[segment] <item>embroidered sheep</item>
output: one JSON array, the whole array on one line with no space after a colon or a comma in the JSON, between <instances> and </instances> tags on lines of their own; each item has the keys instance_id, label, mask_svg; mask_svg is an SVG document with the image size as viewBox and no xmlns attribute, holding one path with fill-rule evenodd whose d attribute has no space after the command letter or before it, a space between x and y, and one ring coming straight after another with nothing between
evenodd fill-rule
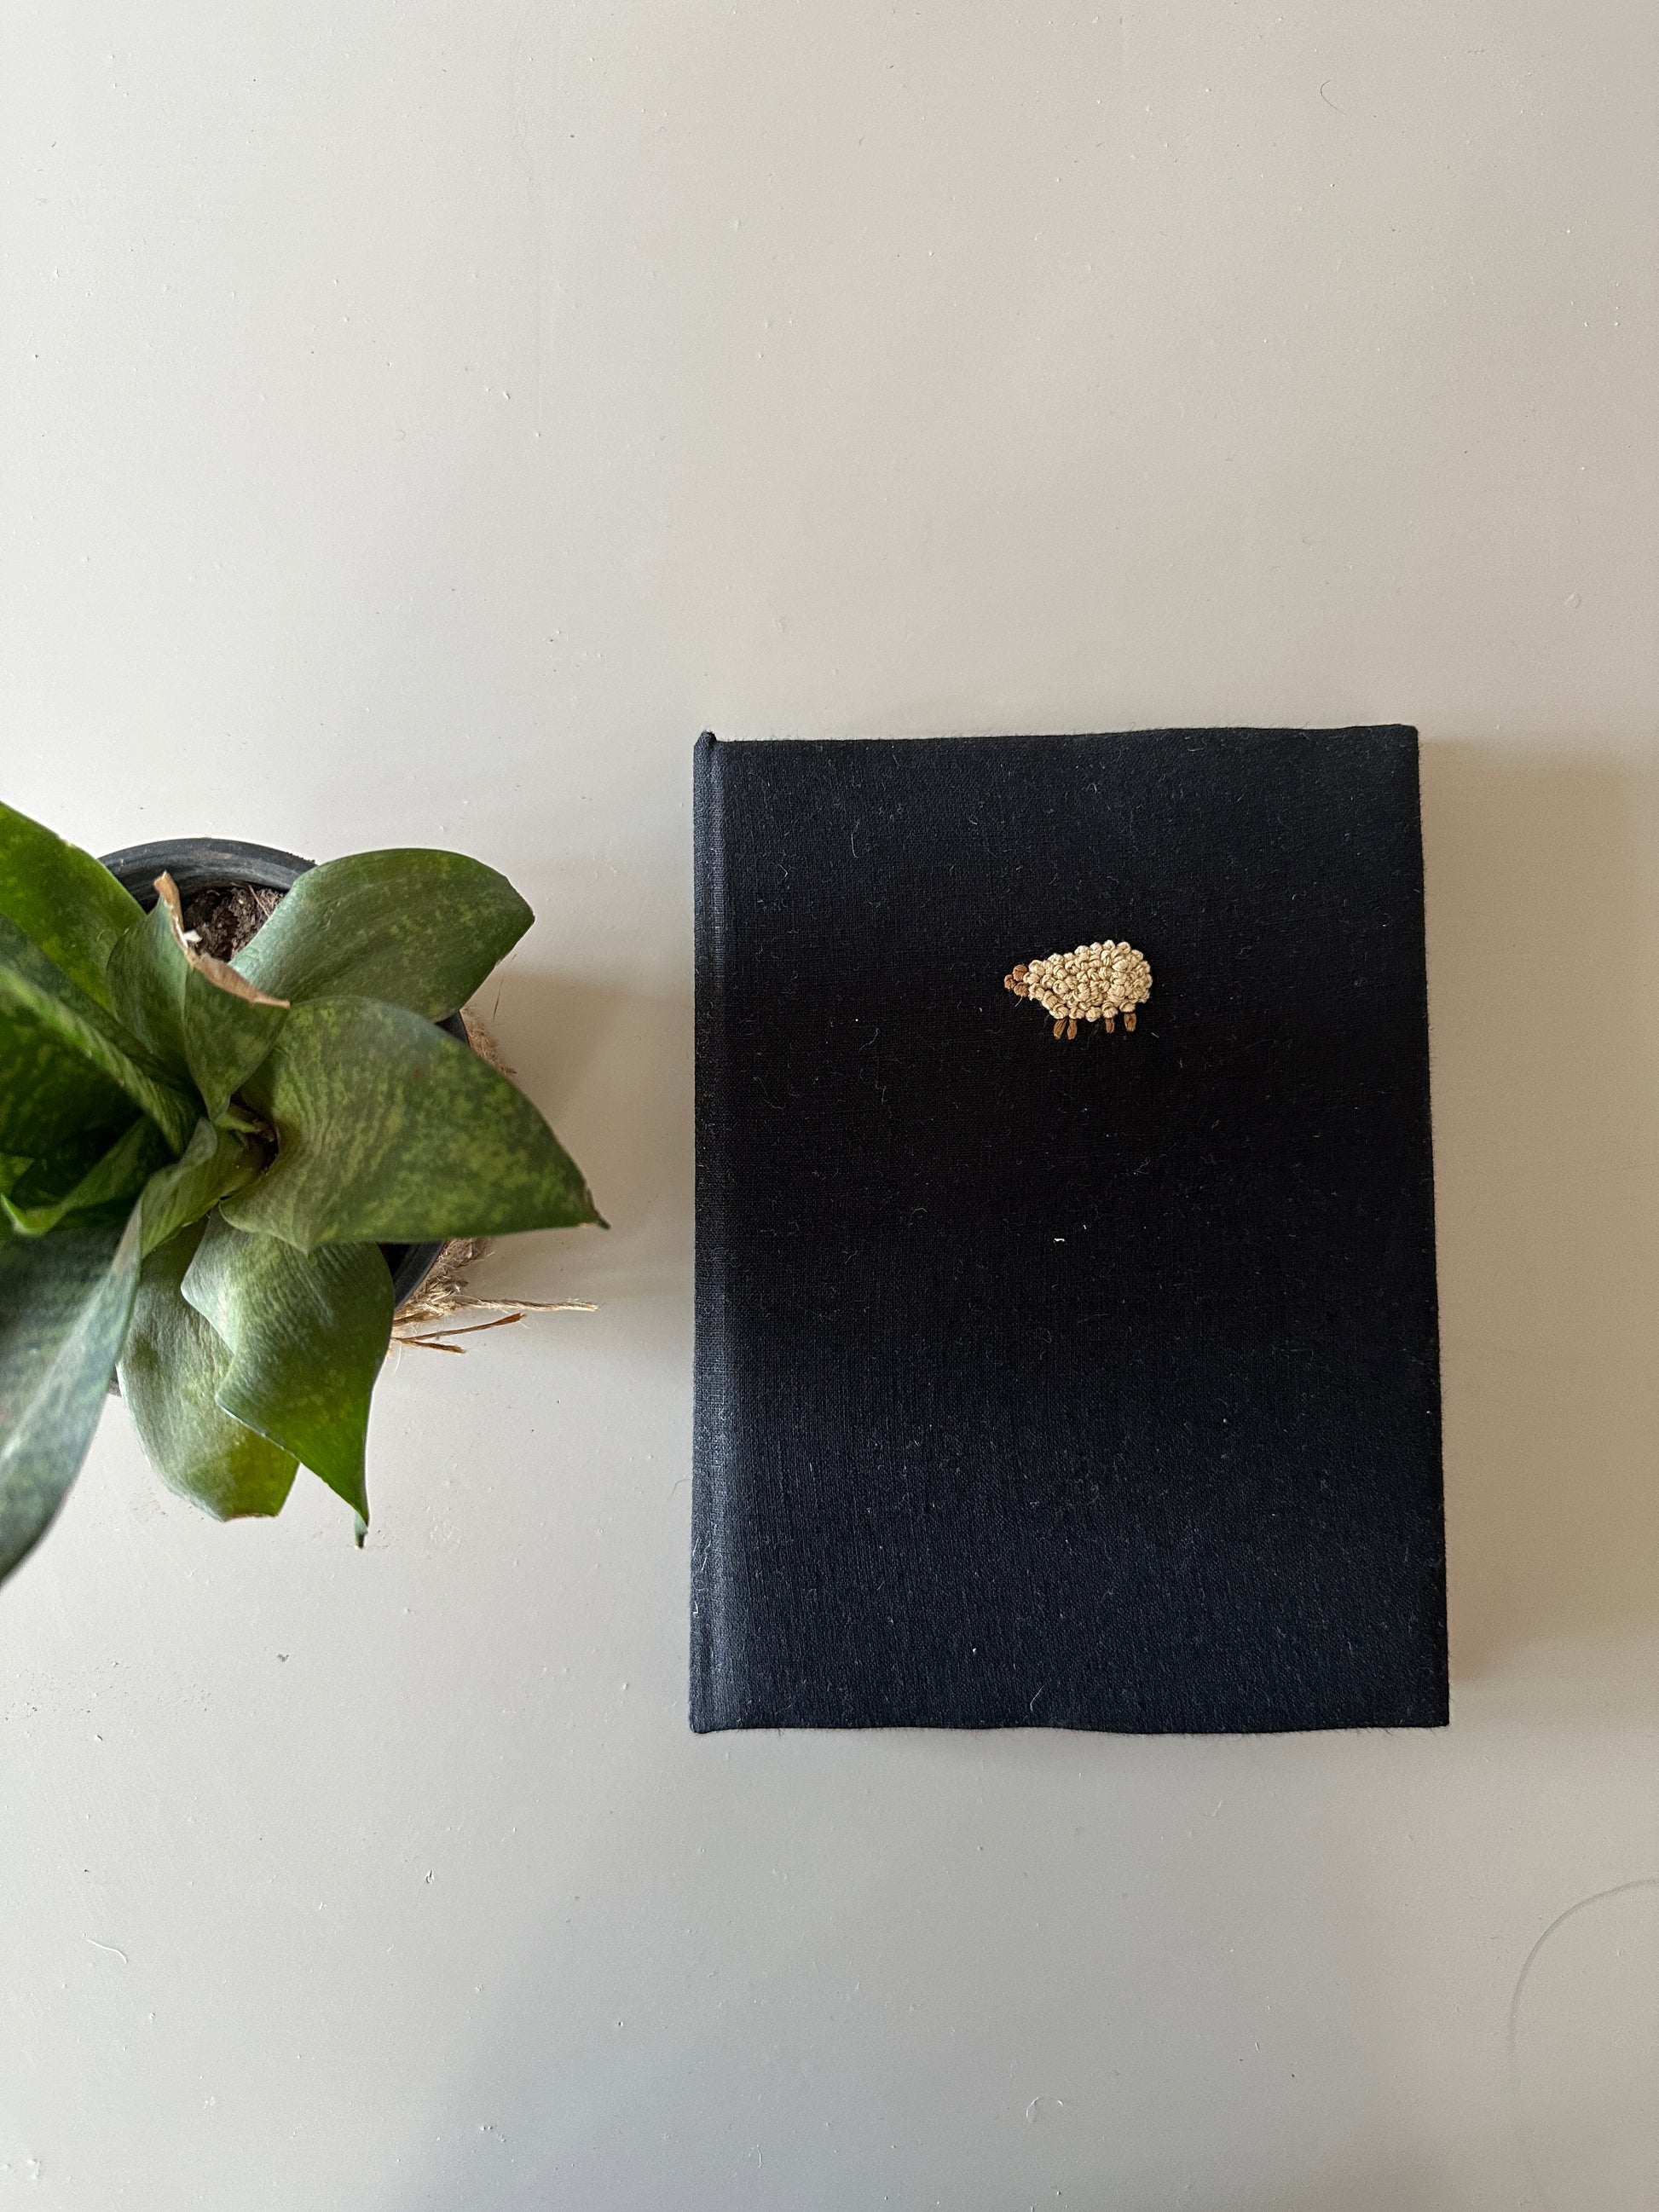
<instances>
[{"instance_id":1,"label":"embroidered sheep","mask_svg":"<svg viewBox=\"0 0 1659 2212\"><path fill-rule=\"evenodd\" d=\"M1076 1037L1079 1021L1102 1021L1109 1033L1120 1012L1127 1031L1136 1026L1135 1007L1148 999L1152 980L1146 957L1126 942L1105 941L1079 945L1073 951L1047 956L1027 963L1018 963L1005 979L1005 987L1022 998L1034 999L1054 1017L1054 1038Z\"/></svg>"}]
</instances>

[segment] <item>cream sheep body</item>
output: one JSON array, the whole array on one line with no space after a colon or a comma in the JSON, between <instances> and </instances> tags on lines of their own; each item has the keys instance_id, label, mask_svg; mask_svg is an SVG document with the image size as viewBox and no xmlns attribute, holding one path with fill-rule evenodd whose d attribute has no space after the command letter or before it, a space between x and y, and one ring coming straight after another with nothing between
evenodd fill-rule
<instances>
[{"instance_id":1,"label":"cream sheep body","mask_svg":"<svg viewBox=\"0 0 1659 2212\"><path fill-rule=\"evenodd\" d=\"M1109 941L1079 945L1073 951L1049 955L1015 967L1005 979L1005 987L1021 997L1036 1000L1054 1018L1054 1036L1076 1037L1078 1023L1103 1021L1109 1032L1121 1013L1127 1030L1135 1029L1135 1007L1149 999L1152 980L1150 967L1144 955L1126 942Z\"/></svg>"}]
</instances>

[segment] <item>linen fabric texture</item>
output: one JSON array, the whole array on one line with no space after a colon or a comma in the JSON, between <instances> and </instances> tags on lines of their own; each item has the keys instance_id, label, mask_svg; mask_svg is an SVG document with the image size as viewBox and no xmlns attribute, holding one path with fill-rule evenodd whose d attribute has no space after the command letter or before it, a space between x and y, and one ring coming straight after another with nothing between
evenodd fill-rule
<instances>
[{"instance_id":1,"label":"linen fabric texture","mask_svg":"<svg viewBox=\"0 0 1659 2212\"><path fill-rule=\"evenodd\" d=\"M694 1729L1048 1726L1133 1732L1231 1732L1443 1724L1448 1699L1428 1043L1416 732L1392 726L1329 731L1183 730L1074 737L720 743L706 735L696 752L696 1277L690 1718ZM1069 1044L1002 982L1016 962L1113 938L1146 953L1154 981L1133 1035L1090 1024Z\"/></svg>"}]
</instances>

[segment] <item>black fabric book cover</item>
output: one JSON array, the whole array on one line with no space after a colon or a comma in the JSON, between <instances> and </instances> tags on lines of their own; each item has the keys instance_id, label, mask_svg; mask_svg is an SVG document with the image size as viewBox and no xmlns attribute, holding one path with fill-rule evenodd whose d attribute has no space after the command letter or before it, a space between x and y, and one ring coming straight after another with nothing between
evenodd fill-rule
<instances>
[{"instance_id":1,"label":"black fabric book cover","mask_svg":"<svg viewBox=\"0 0 1659 2212\"><path fill-rule=\"evenodd\" d=\"M923 1725L1208 1732L1444 1723L1448 1715L1433 1202L1416 735L1394 726L1319 732L1175 731L1086 737L701 744L696 753L696 1317L691 1718L694 1729ZM1015 963L1115 939L1146 954L1153 981L1133 1033L1095 1024L1058 1042L1042 1009L1003 988Z\"/></svg>"}]
</instances>

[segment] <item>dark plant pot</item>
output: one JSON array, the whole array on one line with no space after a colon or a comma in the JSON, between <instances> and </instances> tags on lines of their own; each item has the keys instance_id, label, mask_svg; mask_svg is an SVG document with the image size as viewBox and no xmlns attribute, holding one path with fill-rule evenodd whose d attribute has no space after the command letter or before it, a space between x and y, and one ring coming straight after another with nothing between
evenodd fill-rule
<instances>
[{"instance_id":1,"label":"dark plant pot","mask_svg":"<svg viewBox=\"0 0 1659 2212\"><path fill-rule=\"evenodd\" d=\"M164 872L170 873L182 896L206 890L240 884L285 892L316 863L290 854L251 843L203 838L185 838L132 847L101 857L103 864L146 911L156 905L155 878ZM423 1281L443 1248L440 1243L381 1246L392 1277L395 1304L401 1304ZM459 1013L439 1025L465 1045L469 1040Z\"/></svg>"}]
</instances>

